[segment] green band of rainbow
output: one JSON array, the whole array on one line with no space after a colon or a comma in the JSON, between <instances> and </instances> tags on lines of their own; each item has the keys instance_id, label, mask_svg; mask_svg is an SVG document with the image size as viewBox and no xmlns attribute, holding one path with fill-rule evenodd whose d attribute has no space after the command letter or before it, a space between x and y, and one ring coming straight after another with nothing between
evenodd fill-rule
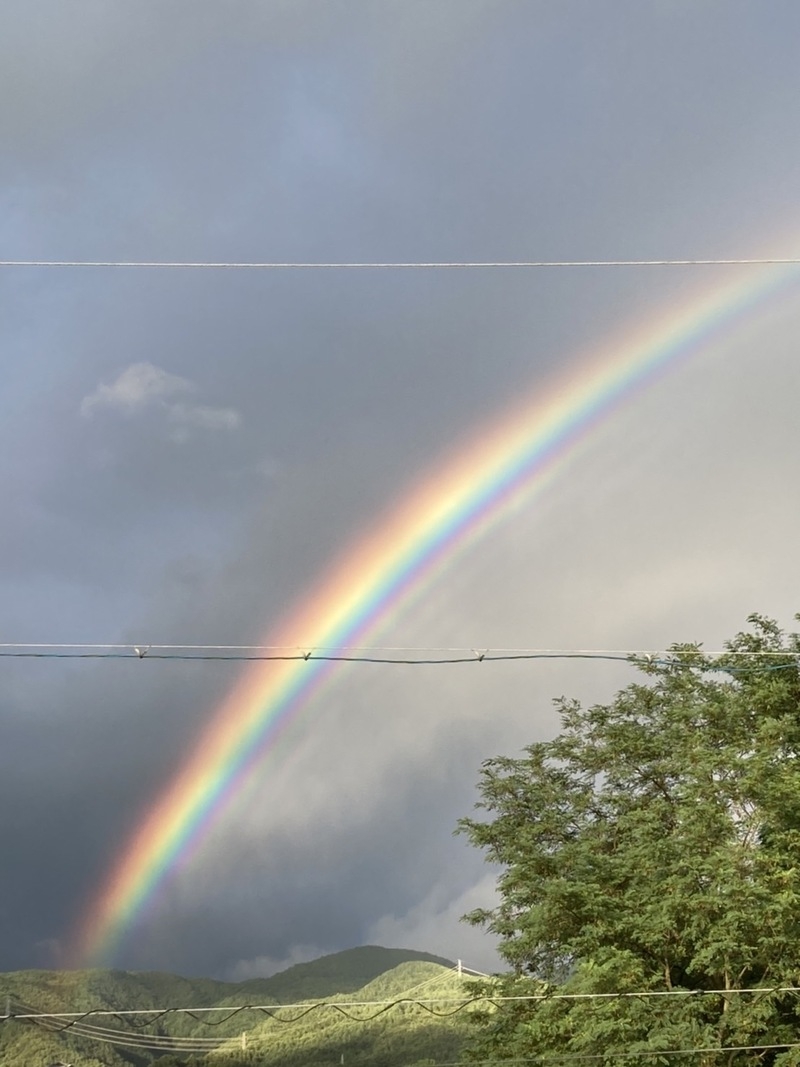
<instances>
[{"instance_id":1,"label":"green band of rainbow","mask_svg":"<svg viewBox=\"0 0 800 1067\"><path fill-rule=\"evenodd\" d=\"M354 544L267 639L269 645L336 646L361 644L400 609L418 597L465 548L483 536L521 501L528 501L555 477L593 427L680 357L697 350L697 346L797 276L795 268L768 269L748 274L691 300L689 304L574 362L572 374L502 417L421 482L381 523ZM276 747L286 726L303 711L338 666L314 661L251 665L216 713L193 751L128 840L84 916L76 942L76 963L105 962L172 870L201 846L209 827L220 817L250 772Z\"/></svg>"}]
</instances>

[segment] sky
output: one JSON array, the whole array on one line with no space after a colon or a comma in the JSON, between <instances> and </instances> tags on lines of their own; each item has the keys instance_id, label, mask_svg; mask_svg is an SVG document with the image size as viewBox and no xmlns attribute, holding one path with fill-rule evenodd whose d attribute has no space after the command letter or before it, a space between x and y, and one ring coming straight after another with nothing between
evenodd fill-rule
<instances>
[{"instance_id":1,"label":"sky","mask_svg":"<svg viewBox=\"0 0 800 1067\"><path fill-rule=\"evenodd\" d=\"M800 10L794 0L651 0L383 0L136 1L6 0L0 13L0 256L5 260L386 262L739 258L798 254L800 159L796 49ZM0 642L241 645L263 642L297 603L310 599L332 563L431 472L565 375L578 378L596 350L744 275L739 267L505 270L223 271L0 267ZM266 760L185 862L174 870L105 962L119 967L241 979L362 943L415 947L486 969L498 966L491 938L459 921L466 910L492 904L495 873L454 829L473 809L481 762L555 734L554 696L602 702L635 677L628 665L557 661L429 667L351 665L299 713L290 744ZM716 649L758 610L791 629L798 604L798 275L640 387L591 429L548 487L495 523L381 632L382 644L411 647L656 649L695 639ZM133 833L243 672L239 663L138 660L0 660L0 970L66 966L73 933Z\"/></svg>"}]
</instances>

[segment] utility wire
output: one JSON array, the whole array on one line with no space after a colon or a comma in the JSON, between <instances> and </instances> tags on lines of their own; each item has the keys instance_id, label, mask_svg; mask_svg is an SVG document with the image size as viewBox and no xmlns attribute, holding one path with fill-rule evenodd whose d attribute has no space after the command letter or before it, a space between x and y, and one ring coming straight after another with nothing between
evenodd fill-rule
<instances>
[{"instance_id":1,"label":"utility wire","mask_svg":"<svg viewBox=\"0 0 800 1067\"><path fill-rule=\"evenodd\" d=\"M200 659L253 657L258 658L276 657L307 658L330 656L396 657L400 659L417 659L422 656L439 656L481 659L488 655L626 659L669 659L671 663L680 656L701 656L705 658L732 656L744 659L774 658L778 659L800 654L792 650L764 651L681 647L666 649L599 649L468 646L405 646L401 644L221 644L91 643L75 642L49 643L34 641L0 641L0 656L37 655L75 656L92 654L142 659L168 656Z\"/></svg>"},{"instance_id":2,"label":"utility wire","mask_svg":"<svg viewBox=\"0 0 800 1067\"><path fill-rule=\"evenodd\" d=\"M0 267L75 268L115 268L237 270L318 270L425 269L429 270L460 269L600 268L619 267L655 267L800 265L800 257L759 257L754 258L555 260L503 261L301 261L133 261L111 260L0 260Z\"/></svg>"},{"instance_id":3,"label":"utility wire","mask_svg":"<svg viewBox=\"0 0 800 1067\"><path fill-rule=\"evenodd\" d=\"M150 1049L164 1051L197 1052L208 1052L226 1045L233 1047L237 1040L235 1035L222 1039L170 1038L166 1036L130 1035L123 1032L86 1027L80 1031L76 1031L76 1036L122 1047ZM668 1056L713 1053L719 1052L787 1050L800 1047L800 1042L786 1042L728 1046L711 1046L674 1049L638 1049L590 1054L562 1052L555 1057L559 1060L582 1061L594 1061L612 1058ZM539 1056L477 1061L472 1061L475 1067L499 1064L528 1063L548 1064L554 1058ZM442 1067L458 1067L456 1063L442 1065Z\"/></svg>"},{"instance_id":4,"label":"utility wire","mask_svg":"<svg viewBox=\"0 0 800 1067\"><path fill-rule=\"evenodd\" d=\"M293 661L412 666L435 666L473 663L545 660L586 660L619 662L648 667L683 667L733 674L746 672L757 673L798 669L799 653L788 651L706 652L698 649L649 651L639 651L575 649L407 648L342 646L338 647L313 646L305 649L296 646L84 645L44 645L9 643L0 645L0 658L29 659L158 660L210 662L289 662ZM730 662L735 656L743 661L773 659L774 663L739 667ZM720 662L713 662L713 657L720 657Z\"/></svg>"},{"instance_id":5,"label":"utility wire","mask_svg":"<svg viewBox=\"0 0 800 1067\"><path fill-rule=\"evenodd\" d=\"M32 642L0 642L0 654L6 651L27 650L59 651L63 650L96 651L100 650L121 651L144 658L150 651L219 652L279 652L283 651L390 653L471 653L478 656L482 646L404 646L342 645L201 644L115 643L88 643L70 642L54 643ZM590 656L601 655L631 657L666 657L698 653L705 656L778 657L789 655L786 650L740 650L695 648L691 646L681 646L662 649L550 648L525 646L486 646L484 651L549 655L579 655Z\"/></svg>"},{"instance_id":6,"label":"utility wire","mask_svg":"<svg viewBox=\"0 0 800 1067\"><path fill-rule=\"evenodd\" d=\"M83 1020L91 1016L114 1016L135 1026L131 1017L149 1015L148 1026L167 1014L188 1014L197 1021L211 1023L200 1016L203 1012L227 1011L224 1022L243 1011L258 1011L278 1022L289 1023L298 1022L312 1011L322 1008L334 1009L348 1021L368 1023L393 1008L404 1006L415 1006L438 1018L452 1017L472 1005L482 1003L497 1005L508 1002L559 1000L595 1000L710 995L753 994L800 994L800 986L702 990L643 990L628 992L577 994L546 993L515 996L411 999L404 997L389 1001L329 1001L290 1005L244 1005L234 1008L191 1008L139 1009L123 1011L96 1010L80 1013L31 1013L24 1002L17 1001L27 1012L0 1017L0 1022L15 1019L31 1023L51 1032L70 1031L74 1036L122 1047L181 1052L208 1052L236 1042L236 1035L219 1038L184 1037L161 1034L144 1034L87 1024ZM609 1058L667 1056L742 1051L762 1051L799 1048L800 1042L710 1046L675 1049L642 1049L594 1054L559 1052L558 1059L594 1061ZM549 1058L541 1056L475 1061L480 1064L547 1063ZM380 1009L367 1016L354 1015L345 1008L375 1006ZM434 1010L433 1004L457 1005L446 1012ZM287 1017L276 1014L287 1010L304 1009L300 1013ZM448 973L430 981L458 972L454 969Z\"/></svg>"},{"instance_id":7,"label":"utility wire","mask_svg":"<svg viewBox=\"0 0 800 1067\"><path fill-rule=\"evenodd\" d=\"M228 1045L232 1047L237 1040L235 1035L217 1039L171 1037L167 1035L139 1035L106 1028L99 1028L77 1024L72 1032L74 1036L123 1047L155 1049L188 1052L207 1052ZM609 1058L666 1056L721 1052L746 1051L762 1051L798 1048L800 1044L787 1042L728 1046L710 1046L674 1049L638 1049L590 1054L564 1052L558 1054L558 1060L593 1061ZM549 1063L548 1057L525 1057L499 1060L477 1061L484 1064L503 1063ZM431 1011L424 1003L420 1003L430 1014L442 1018L452 1017L464 1008L447 1013ZM348 1017L350 1021L368 1023L384 1012L378 1012L368 1018Z\"/></svg>"},{"instance_id":8,"label":"utility wire","mask_svg":"<svg viewBox=\"0 0 800 1067\"><path fill-rule=\"evenodd\" d=\"M136 1033L137 1025L129 1020L124 1020L128 1025L134 1027L134 1032L98 1026L75 1020L66 1022L49 1016L43 1016L14 996L17 1007L23 1009L26 1014L22 1014L19 1010L12 1016L6 1018L15 1018L50 1033L59 1034L67 1029L72 1036L122 1047L137 1048L166 1051L199 1052L203 1053L215 1050L232 1040L231 1038L185 1037L170 1035ZM153 1025L150 1021L143 1025Z\"/></svg>"},{"instance_id":9,"label":"utility wire","mask_svg":"<svg viewBox=\"0 0 800 1067\"><path fill-rule=\"evenodd\" d=\"M126 1031L75 1024L74 1028L70 1029L70 1034L75 1037L120 1047L187 1053L191 1052L206 1053L234 1043L237 1039L231 1036L224 1038L190 1038L172 1037L168 1035L152 1035L132 1033ZM38 1024L51 1033L54 1027ZM65 1028L55 1028L57 1032Z\"/></svg>"},{"instance_id":10,"label":"utility wire","mask_svg":"<svg viewBox=\"0 0 800 1067\"><path fill-rule=\"evenodd\" d=\"M292 1011L302 1013L278 1021L295 1022L312 1011L335 1010L354 1021L368 1021L389 1009L401 1006L418 1006L430 1011L432 1005L455 1005L457 1012L476 1004L532 1003L550 1001L604 1001L632 999L691 998L710 996L754 995L800 995L800 986L761 987L616 991L599 993L561 993L545 991L540 993L515 995L437 996L422 998L401 997L388 1000L309 1001L285 1004L246 1004L234 1006L196 1007L172 1007L141 1009L93 1009L71 1012L26 1012L0 1016L0 1023L9 1020L63 1022L70 1028L88 1018L113 1017L122 1021L145 1015L150 1025L169 1015L187 1015L207 1025L220 1025L220 1021L208 1020L202 1017L210 1013L225 1012L224 1022L245 1011L255 1011L265 1014ZM372 1016L349 1016L348 1008L380 1008Z\"/></svg>"}]
</instances>

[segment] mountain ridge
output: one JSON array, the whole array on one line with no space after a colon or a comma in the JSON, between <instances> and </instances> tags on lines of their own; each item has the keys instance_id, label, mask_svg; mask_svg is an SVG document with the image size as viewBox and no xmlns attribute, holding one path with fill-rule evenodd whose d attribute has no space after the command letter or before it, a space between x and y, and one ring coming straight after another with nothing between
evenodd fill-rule
<instances>
[{"instance_id":1,"label":"mountain ridge","mask_svg":"<svg viewBox=\"0 0 800 1067\"><path fill-rule=\"evenodd\" d=\"M64 972L32 970L0 974L0 1010L7 1002L11 1017L0 1026L0 1063L5 1067L47 1067L58 1059L82 1067L133 1067L223 1064L227 1067L254 1064L337 1064L347 1048L348 1064L393 1063L397 1052L397 1062L434 1061L436 1049L451 1061L463 1042L463 1020L448 1026L408 1003L374 1019L347 1017L317 1008L297 1018L285 1012L260 1009L218 1020L212 1015L158 1014L165 1008L237 1008L243 1004L284 1005L329 1001L399 1000L419 986L462 988L451 960L422 951L363 945L292 966L273 975L236 982L178 976L156 971L93 970ZM111 1015L92 1015L59 1033L62 1021L35 1024L12 1018L32 1012L104 1011ZM213 1042L219 1047L210 1060L196 1054ZM132 1010L153 1011L153 1018L112 1014ZM245 1028L250 1042L245 1052L239 1048L239 1036L245 1043ZM107 1027L109 1036L103 1036L99 1027ZM146 1039L156 1047L145 1048Z\"/></svg>"}]
</instances>

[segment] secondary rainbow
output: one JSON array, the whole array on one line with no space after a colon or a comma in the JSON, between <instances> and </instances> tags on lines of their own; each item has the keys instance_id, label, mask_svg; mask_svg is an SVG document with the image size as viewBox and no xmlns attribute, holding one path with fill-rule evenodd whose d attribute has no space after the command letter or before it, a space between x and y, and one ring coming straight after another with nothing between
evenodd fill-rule
<instances>
[{"instance_id":1,"label":"secondary rainbow","mask_svg":"<svg viewBox=\"0 0 800 1067\"><path fill-rule=\"evenodd\" d=\"M420 594L467 548L523 502L527 503L562 470L591 429L665 370L796 276L796 267L752 271L699 296L655 321L644 323L571 363L571 372L553 383L548 392L503 414L413 488L398 506L348 549L269 636L264 644L305 649L361 645ZM203 837L267 754L277 752L287 728L340 666L322 661L295 661L251 664L215 714L192 752L127 841L85 913L75 941L74 962L81 965L105 961L171 873L202 845Z\"/></svg>"}]
</instances>

